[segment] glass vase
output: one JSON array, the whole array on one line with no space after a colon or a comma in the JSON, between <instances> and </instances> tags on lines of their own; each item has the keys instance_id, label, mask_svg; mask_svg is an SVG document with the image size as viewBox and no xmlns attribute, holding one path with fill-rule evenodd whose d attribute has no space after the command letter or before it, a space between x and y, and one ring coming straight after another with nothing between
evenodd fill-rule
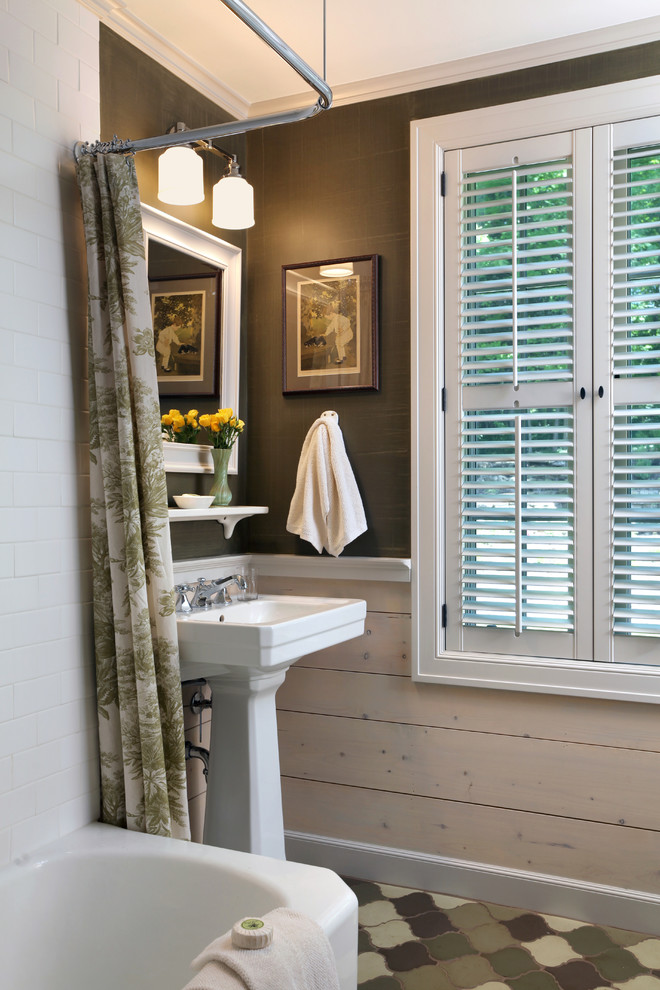
<instances>
[{"instance_id":1,"label":"glass vase","mask_svg":"<svg viewBox=\"0 0 660 990\"><path fill-rule=\"evenodd\" d=\"M214 469L214 480L209 494L215 495L214 500L211 504L213 507L229 505L232 499L232 493L229 486L227 474L229 461L231 454L231 448L212 448L212 454Z\"/></svg>"}]
</instances>

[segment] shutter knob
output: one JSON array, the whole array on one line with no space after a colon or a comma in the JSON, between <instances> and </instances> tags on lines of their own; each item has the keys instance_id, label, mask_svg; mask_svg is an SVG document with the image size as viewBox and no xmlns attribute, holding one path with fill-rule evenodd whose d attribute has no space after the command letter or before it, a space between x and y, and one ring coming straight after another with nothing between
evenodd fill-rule
<instances>
[{"instance_id":1,"label":"shutter knob","mask_svg":"<svg viewBox=\"0 0 660 990\"><path fill-rule=\"evenodd\" d=\"M586 390L583 386L580 390L580 397L583 401L585 399L586 395Z\"/></svg>"}]
</instances>

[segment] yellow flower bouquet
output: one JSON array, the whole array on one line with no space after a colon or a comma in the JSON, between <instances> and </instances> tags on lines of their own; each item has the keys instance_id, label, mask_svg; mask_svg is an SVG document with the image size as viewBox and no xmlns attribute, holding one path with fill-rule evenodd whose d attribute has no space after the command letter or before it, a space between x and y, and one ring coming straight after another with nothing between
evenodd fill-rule
<instances>
[{"instance_id":1,"label":"yellow flower bouquet","mask_svg":"<svg viewBox=\"0 0 660 990\"><path fill-rule=\"evenodd\" d=\"M194 444L198 442L198 436L202 428L206 430L211 444L214 448L225 449L231 449L237 438L243 431L245 426L244 422L234 415L233 408L219 409L216 413L199 415L198 409L191 409L185 414L176 409L171 409L168 413L161 416L161 422L164 438L171 442Z\"/></svg>"},{"instance_id":2,"label":"yellow flower bouquet","mask_svg":"<svg viewBox=\"0 0 660 990\"><path fill-rule=\"evenodd\" d=\"M184 415L177 409L170 409L168 413L161 416L161 424L163 428L163 433L166 439L171 442L190 443L196 443L201 428L198 410L192 409Z\"/></svg>"},{"instance_id":3,"label":"yellow flower bouquet","mask_svg":"<svg viewBox=\"0 0 660 990\"><path fill-rule=\"evenodd\" d=\"M231 449L237 438L243 431L245 425L243 421L237 418L231 408L224 408L212 414L205 414L199 417L199 424L207 430L213 447L223 449Z\"/></svg>"}]
</instances>

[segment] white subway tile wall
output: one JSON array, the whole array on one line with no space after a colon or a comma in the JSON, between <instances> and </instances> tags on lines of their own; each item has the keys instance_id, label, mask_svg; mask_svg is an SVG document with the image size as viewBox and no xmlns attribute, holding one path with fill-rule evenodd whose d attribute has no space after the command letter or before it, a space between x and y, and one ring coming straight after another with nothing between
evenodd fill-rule
<instances>
[{"instance_id":1,"label":"white subway tile wall","mask_svg":"<svg viewBox=\"0 0 660 990\"><path fill-rule=\"evenodd\" d=\"M94 140L99 134L98 19L75 0L0 0L0 381L0 866L99 817L99 801L92 643L87 451L85 294L82 233L72 154L76 140Z\"/></svg>"}]
</instances>

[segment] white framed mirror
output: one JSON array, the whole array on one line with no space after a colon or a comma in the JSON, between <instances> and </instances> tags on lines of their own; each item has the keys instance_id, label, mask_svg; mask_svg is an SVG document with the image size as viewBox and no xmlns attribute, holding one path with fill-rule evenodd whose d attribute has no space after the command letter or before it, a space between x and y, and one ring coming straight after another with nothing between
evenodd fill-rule
<instances>
[{"instance_id":1,"label":"white framed mirror","mask_svg":"<svg viewBox=\"0 0 660 990\"><path fill-rule=\"evenodd\" d=\"M212 393L217 396L219 407L231 407L240 417L239 404L241 284L242 249L147 205L141 205L147 263L149 269L150 245L161 245L219 271L221 276L217 325L216 353L212 373ZM237 474L239 440L234 444L229 464L229 473Z\"/></svg>"}]
</instances>

